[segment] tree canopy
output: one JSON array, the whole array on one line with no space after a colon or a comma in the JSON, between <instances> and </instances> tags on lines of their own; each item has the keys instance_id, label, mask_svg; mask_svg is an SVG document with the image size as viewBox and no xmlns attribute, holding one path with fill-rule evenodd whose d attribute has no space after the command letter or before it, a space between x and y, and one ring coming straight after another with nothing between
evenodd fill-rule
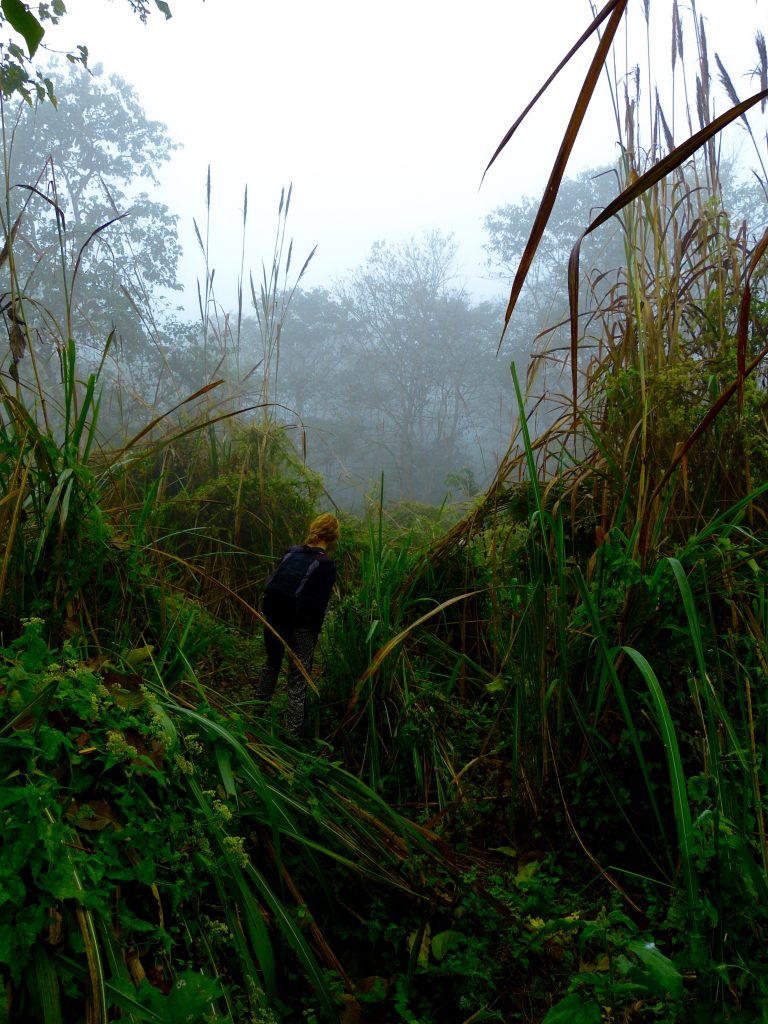
<instances>
[{"instance_id":1,"label":"tree canopy","mask_svg":"<svg viewBox=\"0 0 768 1024\"><path fill-rule=\"evenodd\" d=\"M495 359L499 311L489 304L474 305L455 283L455 245L449 236L434 232L397 243L376 242L365 261L331 292L323 290L296 293L282 332L277 400L309 429L309 461L324 474L336 494L354 489L347 500L357 503L360 488L375 484L383 470L388 497L441 502L445 496L447 475L468 467L477 478L485 479L507 437L510 418L507 363Z\"/></svg>"},{"instance_id":2,"label":"tree canopy","mask_svg":"<svg viewBox=\"0 0 768 1024\"><path fill-rule=\"evenodd\" d=\"M33 60L43 42L47 25L57 25L66 14L65 0L40 0L36 5L28 5L20 0L2 0L0 7L0 92L8 96L17 93L30 102L34 95L40 100L47 98L56 103L55 85L44 69L34 64ZM152 7L149 0L127 0L131 9L142 21L146 21ZM76 51L67 54L67 59L72 63L87 65L88 55L87 45L78 45ZM154 0L154 4L167 18L171 18L171 10L166 0ZM19 36L26 46L26 54L20 44Z\"/></svg>"},{"instance_id":3,"label":"tree canopy","mask_svg":"<svg viewBox=\"0 0 768 1024\"><path fill-rule=\"evenodd\" d=\"M30 203L23 227L38 254L45 252L54 239L57 241L60 226L66 232L70 254L79 251L89 236L107 222L123 217L118 228L99 239L99 244L83 254L84 273L97 258L103 276L105 254L116 272L123 272L127 264L139 261L143 281L149 286L174 287L179 249L175 237L176 218L165 206L151 200L140 184L158 185L158 171L178 146L169 139L165 125L148 119L132 85L116 75L91 74L72 66L52 77L58 97L57 108L45 103L19 107L10 150L10 184L22 190L20 199L29 200L34 187L40 200L44 194L52 210L46 211ZM59 217L41 215L52 211L54 204Z\"/></svg>"},{"instance_id":4,"label":"tree canopy","mask_svg":"<svg viewBox=\"0 0 768 1024\"><path fill-rule=\"evenodd\" d=\"M117 76L104 77L72 66L53 77L59 103L19 104L7 151L10 224L3 224L6 237L13 231L15 243L12 262L4 269L5 302L17 310L22 299L26 321L43 343L53 341L57 347L73 336L82 349L100 353L110 332L139 360L147 349L146 338L152 331L161 293L175 287L180 248L176 229L177 217L146 190L158 182L158 171L176 148L163 124L148 119L132 86Z\"/></svg>"}]
</instances>

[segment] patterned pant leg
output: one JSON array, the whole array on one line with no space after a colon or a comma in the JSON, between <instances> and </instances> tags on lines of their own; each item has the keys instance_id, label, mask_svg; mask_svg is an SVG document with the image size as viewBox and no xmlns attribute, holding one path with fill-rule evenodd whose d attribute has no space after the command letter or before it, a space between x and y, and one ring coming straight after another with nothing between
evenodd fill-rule
<instances>
[{"instance_id":1,"label":"patterned pant leg","mask_svg":"<svg viewBox=\"0 0 768 1024\"><path fill-rule=\"evenodd\" d=\"M264 641L266 653L266 662L256 685L254 695L256 700L264 705L270 701L273 695L279 675L283 657L284 646L270 630L265 627L264 632Z\"/></svg>"},{"instance_id":2,"label":"patterned pant leg","mask_svg":"<svg viewBox=\"0 0 768 1024\"><path fill-rule=\"evenodd\" d=\"M300 735L305 720L306 708L307 681L292 660L289 668L287 684L289 699L287 719L287 730L294 735ZM292 634L291 645L293 652L297 655L307 674L311 673L314 651L317 639L316 635L309 629L295 629Z\"/></svg>"}]
</instances>

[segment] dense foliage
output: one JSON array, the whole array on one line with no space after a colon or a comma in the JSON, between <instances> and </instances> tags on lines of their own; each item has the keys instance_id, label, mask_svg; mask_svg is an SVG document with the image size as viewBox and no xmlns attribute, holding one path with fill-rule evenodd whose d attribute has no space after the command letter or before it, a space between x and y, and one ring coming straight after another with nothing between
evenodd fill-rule
<instances>
[{"instance_id":1,"label":"dense foliage","mask_svg":"<svg viewBox=\"0 0 768 1024\"><path fill-rule=\"evenodd\" d=\"M399 246L382 245L336 295L300 292L283 246L290 191L282 196L273 270L251 285L254 316L218 319L210 272L201 294L202 325L176 366L190 386L115 445L103 444L101 395L108 392L110 339L97 354L79 338L71 292L63 288L65 330L45 374L39 368L49 340L31 327L45 306L19 277L25 241L6 225L9 355L0 382L0 808L0 964L3 1018L10 1022L209 1021L467 1024L471 1022L745 1024L764 1020L768 1003L768 840L765 745L768 728L768 605L764 242L728 213L712 140L719 127L701 112L698 145L668 153L660 175L629 115L610 241L611 264L580 275L571 259L569 340L553 348L545 331L523 384L513 360L506 399L518 409L517 426L481 494L464 449L467 410L502 387L462 361L462 338L483 345L489 323L449 283L451 241L438 234ZM369 390L350 397L358 440L370 429L391 449L384 477L343 520L339 585L318 647L307 735L291 743L282 726L285 695L256 715L252 687L261 663L259 592L274 558L328 499L323 480L303 459L310 424L330 430L350 381L366 378ZM318 395L290 358L290 332L317 341L324 354L313 361L344 380ZM396 497L433 497L440 475L456 500L442 506L385 500L392 472ZM561 384L561 415L536 416L540 380ZM420 495L404 484L424 454L435 472ZM517 211L494 221L497 243L517 237ZM548 236L546 201L522 249ZM602 38L609 43L625 4L616 0ZM364 404L375 383L384 396L378 418ZM700 83L706 74L706 41L697 25ZM557 243L541 284L553 288Z\"/></svg>"}]
</instances>

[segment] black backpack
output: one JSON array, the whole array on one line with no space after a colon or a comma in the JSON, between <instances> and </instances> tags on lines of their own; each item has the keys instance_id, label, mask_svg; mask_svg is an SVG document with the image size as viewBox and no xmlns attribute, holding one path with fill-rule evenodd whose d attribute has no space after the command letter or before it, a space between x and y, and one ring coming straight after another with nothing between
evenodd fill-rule
<instances>
[{"instance_id":1,"label":"black backpack","mask_svg":"<svg viewBox=\"0 0 768 1024\"><path fill-rule=\"evenodd\" d=\"M304 545L291 548L284 556L277 568L267 580L265 587L265 594L278 594L286 597L299 598L308 579L320 564L317 549Z\"/></svg>"}]
</instances>

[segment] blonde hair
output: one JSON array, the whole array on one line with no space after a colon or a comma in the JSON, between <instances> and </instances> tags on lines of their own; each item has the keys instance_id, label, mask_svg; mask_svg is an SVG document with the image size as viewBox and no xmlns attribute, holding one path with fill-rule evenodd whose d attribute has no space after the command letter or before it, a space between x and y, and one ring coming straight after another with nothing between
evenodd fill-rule
<instances>
[{"instance_id":1,"label":"blonde hair","mask_svg":"<svg viewBox=\"0 0 768 1024\"><path fill-rule=\"evenodd\" d=\"M326 545L333 543L338 540L340 533L340 525L338 519L333 515L329 513L323 513L315 518L310 525L305 543L311 547L319 543Z\"/></svg>"}]
</instances>

